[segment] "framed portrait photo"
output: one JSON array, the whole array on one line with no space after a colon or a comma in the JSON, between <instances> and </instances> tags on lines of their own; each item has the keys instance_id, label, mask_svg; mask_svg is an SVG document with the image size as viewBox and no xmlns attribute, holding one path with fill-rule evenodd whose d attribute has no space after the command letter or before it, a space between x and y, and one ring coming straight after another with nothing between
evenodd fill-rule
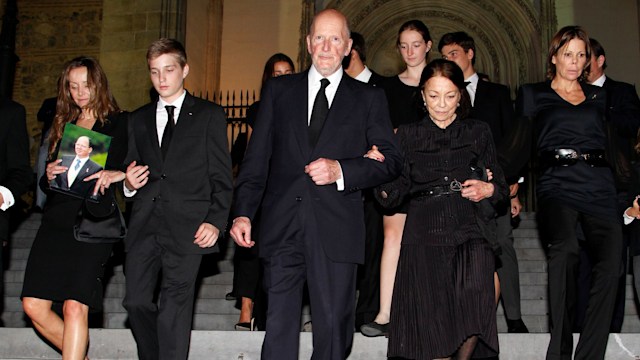
<instances>
[{"instance_id":1,"label":"framed portrait photo","mask_svg":"<svg viewBox=\"0 0 640 360\"><path fill-rule=\"evenodd\" d=\"M75 197L91 199L91 193L95 185L96 179L87 180L87 178L103 169L106 163L111 142L111 137L67 122L65 126L62 138L61 138L56 159L62 160L59 165L68 168L65 172L56 176L56 178L50 181L50 188L55 191L62 192Z\"/></svg>"}]
</instances>

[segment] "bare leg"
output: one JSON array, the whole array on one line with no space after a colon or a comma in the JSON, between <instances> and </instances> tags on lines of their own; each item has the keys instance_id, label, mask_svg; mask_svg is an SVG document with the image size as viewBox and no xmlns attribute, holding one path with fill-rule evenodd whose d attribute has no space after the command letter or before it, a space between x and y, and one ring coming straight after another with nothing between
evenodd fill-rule
<instances>
[{"instance_id":1,"label":"bare leg","mask_svg":"<svg viewBox=\"0 0 640 360\"><path fill-rule=\"evenodd\" d=\"M63 360L79 360L84 359L87 353L88 343L88 313L89 307L86 305L74 300L66 300L63 305L64 329L62 355Z\"/></svg>"},{"instance_id":2,"label":"bare leg","mask_svg":"<svg viewBox=\"0 0 640 360\"><path fill-rule=\"evenodd\" d=\"M253 303L252 298L242 297L241 304L241 310L239 319L238 323L250 323L252 317Z\"/></svg>"},{"instance_id":3,"label":"bare leg","mask_svg":"<svg viewBox=\"0 0 640 360\"><path fill-rule=\"evenodd\" d=\"M498 305L500 297L501 291L500 286L500 282L499 277L497 272L494 272L494 282L495 300L496 306Z\"/></svg>"},{"instance_id":4,"label":"bare leg","mask_svg":"<svg viewBox=\"0 0 640 360\"><path fill-rule=\"evenodd\" d=\"M22 302L24 311L28 315L37 331L59 350L62 351L63 341L64 324L61 318L51 309L52 301L37 298L25 297Z\"/></svg>"},{"instance_id":5,"label":"bare leg","mask_svg":"<svg viewBox=\"0 0 640 360\"><path fill-rule=\"evenodd\" d=\"M380 282L380 307L379 312L374 321L379 324L386 324L389 322L395 276L400 253L402 235L406 218L406 214L398 214L383 217L384 237L384 244L381 259Z\"/></svg>"},{"instance_id":6,"label":"bare leg","mask_svg":"<svg viewBox=\"0 0 640 360\"><path fill-rule=\"evenodd\" d=\"M478 341L478 337L476 336L472 336L465 340L465 341L458 350L456 355L456 359L459 360L465 360L470 359L476 346Z\"/></svg>"}]
</instances>

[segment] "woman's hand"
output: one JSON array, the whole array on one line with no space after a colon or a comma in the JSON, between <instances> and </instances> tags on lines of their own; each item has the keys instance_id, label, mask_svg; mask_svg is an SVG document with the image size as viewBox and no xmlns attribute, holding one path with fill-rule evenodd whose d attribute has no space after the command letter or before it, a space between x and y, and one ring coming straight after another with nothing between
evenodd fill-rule
<instances>
[{"instance_id":1,"label":"woman's hand","mask_svg":"<svg viewBox=\"0 0 640 360\"><path fill-rule=\"evenodd\" d=\"M46 171L46 175L48 180L50 181L55 179L57 175L61 174L67 171L68 167L58 165L61 163L62 159L58 159L54 161L47 164Z\"/></svg>"},{"instance_id":2,"label":"woman's hand","mask_svg":"<svg viewBox=\"0 0 640 360\"><path fill-rule=\"evenodd\" d=\"M633 202L633 205L625 211L626 216L632 217L636 219L640 219L640 207L638 201L638 199L640 196L636 196Z\"/></svg>"},{"instance_id":3,"label":"woman's hand","mask_svg":"<svg viewBox=\"0 0 640 360\"><path fill-rule=\"evenodd\" d=\"M121 171L113 170L102 170L85 178L83 181L87 182L92 180L97 179L93 192L94 197L98 192L99 190L102 195L104 195L104 190L109 188L112 183L119 182L125 179L125 173Z\"/></svg>"},{"instance_id":4,"label":"woman's hand","mask_svg":"<svg viewBox=\"0 0 640 360\"><path fill-rule=\"evenodd\" d=\"M461 193L462 197L474 202L478 202L484 199L492 196L495 190L495 186L491 183L473 179L469 179L462 183L462 188Z\"/></svg>"},{"instance_id":5,"label":"woman's hand","mask_svg":"<svg viewBox=\"0 0 640 360\"><path fill-rule=\"evenodd\" d=\"M372 147L363 157L375 160L379 162L384 162L385 158L383 154L381 153L376 145L373 145Z\"/></svg>"}]
</instances>

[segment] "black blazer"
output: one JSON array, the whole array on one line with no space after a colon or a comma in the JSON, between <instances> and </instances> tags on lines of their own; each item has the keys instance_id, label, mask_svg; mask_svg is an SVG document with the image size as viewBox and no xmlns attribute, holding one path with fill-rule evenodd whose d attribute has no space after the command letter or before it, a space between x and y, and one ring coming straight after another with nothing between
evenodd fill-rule
<instances>
[{"instance_id":1,"label":"black blazer","mask_svg":"<svg viewBox=\"0 0 640 360\"><path fill-rule=\"evenodd\" d=\"M33 172L30 165L29 154L29 139L26 124L26 115L25 108L21 105L13 101L6 99L0 100L0 185L10 190L16 201L21 194L27 191L33 180ZM0 211L0 242L8 239L9 225L9 216L8 211Z\"/></svg>"},{"instance_id":2,"label":"black blazer","mask_svg":"<svg viewBox=\"0 0 640 360\"><path fill-rule=\"evenodd\" d=\"M505 85L479 80L477 86L473 108L469 117L481 120L489 124L495 144L500 144L503 138L509 131L513 125L515 116L509 90Z\"/></svg>"},{"instance_id":3,"label":"black blazer","mask_svg":"<svg viewBox=\"0 0 640 360\"><path fill-rule=\"evenodd\" d=\"M622 142L625 154L634 158L633 153L633 147L636 141L638 129L640 126L640 100L633 85L623 82L616 81L607 77L603 85L607 93L607 118L615 127L619 138Z\"/></svg>"},{"instance_id":4,"label":"black blazer","mask_svg":"<svg viewBox=\"0 0 640 360\"><path fill-rule=\"evenodd\" d=\"M363 263L365 233L361 190L394 179L401 171L402 157L392 131L386 99L383 91L343 75L316 146L312 149L308 137L308 72L270 79L263 92L258 117L238 179L234 199L233 217L246 216L252 219L261 205L259 253L261 257L270 257L280 245L292 223L299 221L298 215L302 212L304 221L301 225L306 235L322 242L326 255L335 262ZM304 171L305 165L319 158L339 160L344 175L345 191L338 191L336 185L317 186ZM363 157L372 145L377 145L386 158L383 164Z\"/></svg>"},{"instance_id":5,"label":"black blazer","mask_svg":"<svg viewBox=\"0 0 640 360\"><path fill-rule=\"evenodd\" d=\"M126 251L137 241L144 241L139 236L152 215L156 203L162 203L165 216L177 249L180 253L191 254L202 254L218 251L217 245L207 249L202 249L193 243L195 233L202 223L207 222L219 229L221 236L225 229L232 195L232 185L231 166L226 129L227 125L224 112L221 107L210 102L195 97L187 93L180 112L166 157L163 161L156 129L156 102L145 105L131 114L129 124L129 145L126 164L134 160L141 165L148 165L150 173L148 183L137 191L135 195L125 246Z\"/></svg>"},{"instance_id":6,"label":"black blazer","mask_svg":"<svg viewBox=\"0 0 640 360\"><path fill-rule=\"evenodd\" d=\"M510 95L509 89L505 85L479 80L476 90L474 104L469 117L483 121L489 125L496 147L500 150L500 146L514 124L515 120L514 110ZM512 176L507 178L508 184L512 184L517 182L519 176Z\"/></svg>"}]
</instances>

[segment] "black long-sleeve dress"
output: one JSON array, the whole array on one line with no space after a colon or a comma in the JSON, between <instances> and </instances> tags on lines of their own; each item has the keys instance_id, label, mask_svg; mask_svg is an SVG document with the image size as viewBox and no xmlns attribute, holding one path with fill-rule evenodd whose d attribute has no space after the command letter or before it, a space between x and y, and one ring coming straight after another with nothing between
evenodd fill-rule
<instances>
[{"instance_id":1,"label":"black long-sleeve dress","mask_svg":"<svg viewBox=\"0 0 640 360\"><path fill-rule=\"evenodd\" d=\"M96 244L80 242L74 239L73 228L77 214L83 202L80 198L49 190L45 174L39 185L48 195L44 210L41 224L31 249L27 264L21 297L31 297L61 302L70 299L78 301L89 306L91 312L101 311L103 304L103 283L105 267L112 251L113 244ZM109 117L102 127L97 120L92 130L111 136L112 139L105 169L121 169L127 152L127 113L120 113Z\"/></svg>"},{"instance_id":2,"label":"black long-sleeve dress","mask_svg":"<svg viewBox=\"0 0 640 360\"><path fill-rule=\"evenodd\" d=\"M402 240L402 245L394 289L390 323L388 357L397 356L412 359L432 359L451 356L469 336L478 335L479 341L474 354L479 357L493 356L498 353L493 274L495 268L493 252L483 230L485 217L480 214L480 205L460 196L460 192L455 190L456 181L462 183L471 177L470 164L477 164L493 170L495 190L493 196L483 201L493 204L506 198L508 190L502 171L497 162L495 149L488 124L470 119L456 120L443 130L428 118L420 122L400 127L397 132L405 157L405 165L402 176L391 183L381 186L375 194L384 206L393 206L404 199L409 199L407 217ZM382 190L389 194L385 199L380 196ZM431 190L439 196L428 195Z\"/></svg>"}]
</instances>

